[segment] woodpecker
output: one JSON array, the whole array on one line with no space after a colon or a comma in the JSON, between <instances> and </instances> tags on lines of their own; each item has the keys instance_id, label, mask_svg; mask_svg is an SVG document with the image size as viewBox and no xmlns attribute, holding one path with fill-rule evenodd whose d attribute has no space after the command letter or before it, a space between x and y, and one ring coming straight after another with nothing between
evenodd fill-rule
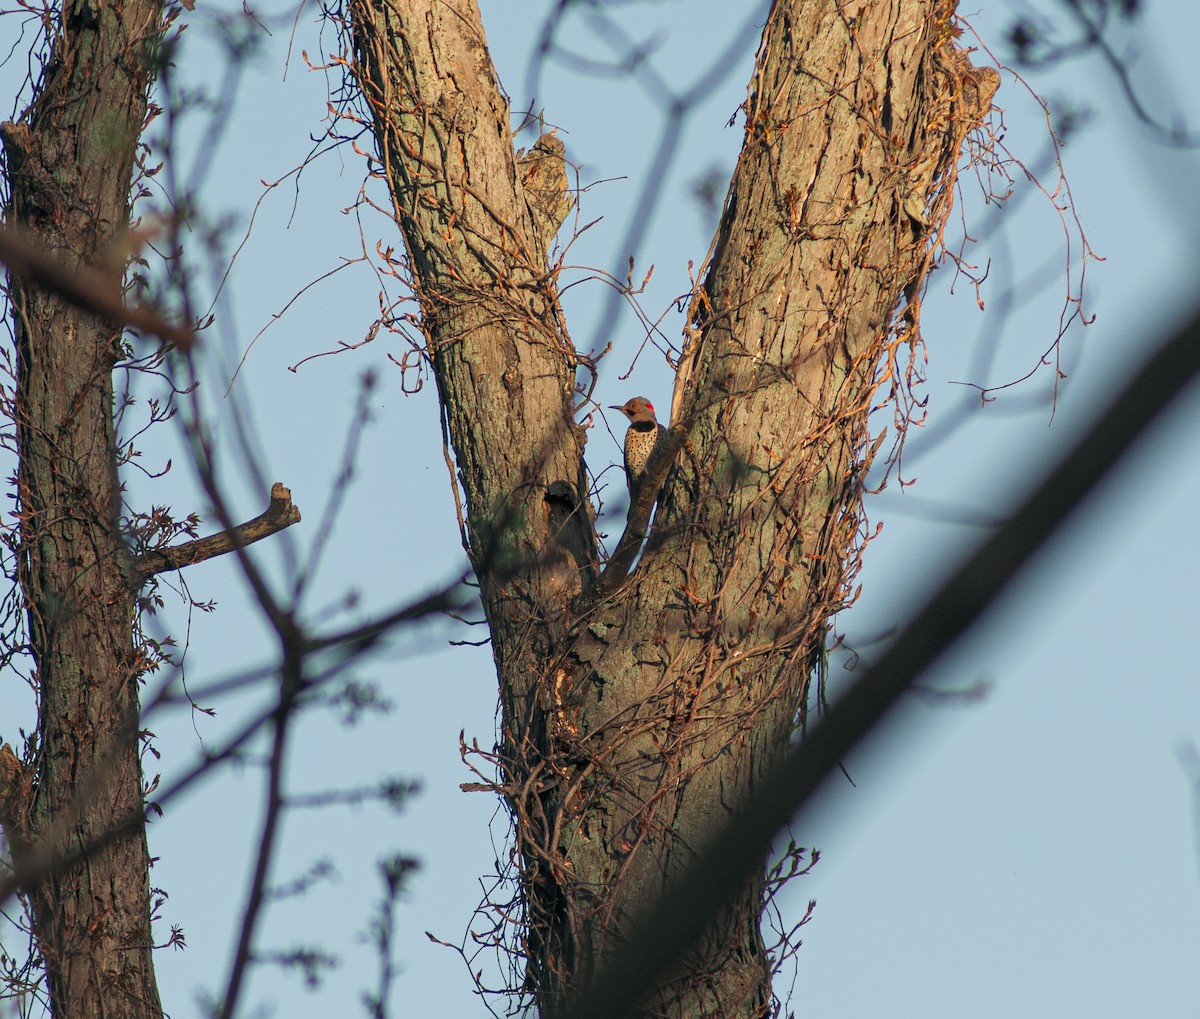
<instances>
[{"instance_id":1,"label":"woodpecker","mask_svg":"<svg viewBox=\"0 0 1200 1019\"><path fill-rule=\"evenodd\" d=\"M665 427L657 422L653 405L646 397L636 396L623 405L610 405L610 409L619 410L629 419L630 423L624 439L624 462L631 499L634 495L634 488L639 481L655 448L666 432Z\"/></svg>"}]
</instances>

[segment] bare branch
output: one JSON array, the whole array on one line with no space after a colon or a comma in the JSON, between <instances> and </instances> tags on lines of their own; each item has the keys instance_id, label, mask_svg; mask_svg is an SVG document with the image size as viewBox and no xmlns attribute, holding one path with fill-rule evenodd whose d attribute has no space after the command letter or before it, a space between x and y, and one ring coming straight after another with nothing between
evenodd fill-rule
<instances>
[{"instance_id":1,"label":"bare branch","mask_svg":"<svg viewBox=\"0 0 1200 1019\"><path fill-rule=\"evenodd\" d=\"M131 586L138 589L150 577L159 573L175 571L246 546L276 533L302 520L300 511L292 502L290 489L277 481L272 487L270 504L263 513L249 521L231 529L165 549L148 552L136 559L132 565Z\"/></svg>"}]
</instances>

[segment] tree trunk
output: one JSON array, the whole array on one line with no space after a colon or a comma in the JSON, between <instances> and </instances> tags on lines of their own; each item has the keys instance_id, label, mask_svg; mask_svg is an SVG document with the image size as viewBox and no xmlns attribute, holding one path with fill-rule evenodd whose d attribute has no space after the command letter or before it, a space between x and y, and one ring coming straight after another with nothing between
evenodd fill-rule
<instances>
[{"instance_id":1,"label":"tree trunk","mask_svg":"<svg viewBox=\"0 0 1200 1019\"><path fill-rule=\"evenodd\" d=\"M112 369L122 355L121 328L15 276L9 281L16 343L20 522L20 574L40 695L39 746L28 799L18 807L10 837L17 864L45 870L47 853L58 859L80 853L143 809L138 727L140 659L132 634L136 605L119 527L121 495L116 466ZM43 249L69 267L109 266L117 293L125 260L119 243L129 223L132 167L165 14L156 0L106 4L67 0L53 51L32 106L20 122L0 125L11 192L7 221L31 231ZM46 968L52 1014L61 1017L162 1017L151 959L149 860L144 828L140 827L91 851L80 865L56 866L26 886L38 946Z\"/></svg>"},{"instance_id":2,"label":"tree trunk","mask_svg":"<svg viewBox=\"0 0 1200 1019\"><path fill-rule=\"evenodd\" d=\"M850 15L831 0L778 0L766 26L746 107L745 139L704 286L697 294L671 421L687 438L665 485L643 559L627 583L597 599L595 556L582 464L584 437L573 420L573 385L578 361L558 312L555 269L545 261L565 206L553 139L542 139L538 159L518 161L474 0L351 0L356 75L373 111L378 144L405 242L467 509L467 546L481 584L501 686L504 731L495 759L517 827L527 991L545 1008L569 996L673 877L693 860L790 742L831 615L848 601L861 547L861 481L871 458L867 416L881 382L900 399L902 348L917 344L918 301L937 231L948 213L962 138L986 115L998 78L975 70L954 44L953 3L946 0L875 0ZM642 1008L645 1016L763 1016L771 1013L771 962L759 931L764 888L751 886Z\"/></svg>"}]
</instances>

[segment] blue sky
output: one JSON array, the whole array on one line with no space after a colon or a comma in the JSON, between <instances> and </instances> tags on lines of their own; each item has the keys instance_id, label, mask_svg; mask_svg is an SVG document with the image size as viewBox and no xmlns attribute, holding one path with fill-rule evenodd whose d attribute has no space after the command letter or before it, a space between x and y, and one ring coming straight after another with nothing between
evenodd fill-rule
<instances>
[{"instance_id":1,"label":"blue sky","mask_svg":"<svg viewBox=\"0 0 1200 1019\"><path fill-rule=\"evenodd\" d=\"M822 862L788 894L796 919L811 897L818 905L797 959L791 1008L819 1016L1200 1015L1200 852L1181 747L1200 738L1200 694L1192 645L1198 548L1188 509L1197 505L1197 397L1192 393L1029 570L988 620L926 680L953 689L986 682L986 697L960 702L911 697L875 741L845 762L855 786L838 777L794 827L798 842L821 848ZM868 551L861 599L837 626L867 656L984 532L978 521L999 520L1196 299L1197 210L1195 156L1163 150L1136 123L1100 64L1083 59L1029 83L1036 92L1087 103L1094 117L1063 153L1075 201L1092 246L1106 260L1089 266L1087 306L1097 319L1064 339L1068 374L1051 417L1043 374L983 407L960 382L1000 382L1027 372L1055 334L1064 286L1059 218L1045 198L1014 203L974 251L996 268L980 310L969 287L949 294L950 270L935 274L925 305L930 435L962 407L964 418L938 443L913 430L904 472L919 482L903 492L893 483L867 507L885 529ZM231 274L208 345L202 391L221 440L220 472L245 517L266 504L229 426L235 404L254 424L256 460L266 479L291 485L305 522L254 551L280 583L315 542L365 370L380 375L356 471L305 607L317 619L354 591L361 605L341 620L381 612L458 574L462 561L432 386L405 396L392 339L286 370L309 355L360 339L378 310L376 277L357 264L306 292L256 341L228 399L229 367L304 285L377 242L400 244L381 214L347 215L363 177L363 161L345 149L324 156L266 198ZM404 636L358 671L394 701L392 714L348 727L315 716L302 723L289 771L298 792L400 775L421 779L424 791L399 818L372 806L291 813L276 878L284 882L328 857L338 877L272 909L262 937L268 948L321 943L342 959L317 992L269 969L255 972L243 1014L350 1014L375 973L370 950L358 940L380 888L374 861L397 849L423 863L400 911L394 1014L485 1015L460 958L423 934L458 942L503 845L505 822L489 796L460 793L459 731L489 746L494 729L495 678L487 648L448 647L481 633L447 621ZM584 222L603 216L572 248L570 262L624 274L633 235L638 268L656 267L642 305L675 338L682 320L669 308L707 249L715 216L694 198L694 183L709 172L727 181L742 133L725 125L743 98L756 36L688 117L651 216L633 219L665 121L658 84L585 74L553 61L536 80L528 72L543 4L483 4L493 56L515 108L543 107L582 169ZM151 829L155 884L169 892L162 925L182 924L189 948L159 958L164 1004L174 1017L198 1014L198 998L222 986L248 875L261 798L261 771L250 760L176 802ZM301 163L324 124L326 78L303 65L334 49L303 8L291 40L292 8L264 8L272 33L246 71L202 191L209 216L230 220L223 247L234 248L263 186ZM191 624L186 676L194 686L271 659L272 644L230 562L217 560L186 572L193 597L219 601L218 612L189 619L176 603L166 615L177 637ZM651 63L661 81L683 94L737 35L747 16L731 4L668 2L618 7L629 35L657 43ZM596 397L604 405L641 393L669 406L671 373L651 347L629 369L644 333L600 284L584 281L565 298L574 338L584 349L613 341ZM1121 44L1149 101L1169 120L1196 91L1196 13L1158 2ZM222 738L266 692L220 699L215 720L178 712L151 719L168 777ZM133 483L134 496L204 511L170 428L153 437L146 459L176 459L165 481ZM999 94L1010 150L1031 160L1045 143L1039 108L1008 74ZM214 7L201 3L191 20L178 74L215 85ZM987 3L963 12L997 51L1012 8ZM604 53L605 34L576 16L561 37L574 52ZM621 460L618 443L598 424L588 445L593 470ZM27 699L15 682L5 689L3 739L12 740ZM1008 267L1020 282L1011 315L997 313ZM986 221L966 183L968 225ZM995 354L985 378L976 376L982 348Z\"/></svg>"}]
</instances>

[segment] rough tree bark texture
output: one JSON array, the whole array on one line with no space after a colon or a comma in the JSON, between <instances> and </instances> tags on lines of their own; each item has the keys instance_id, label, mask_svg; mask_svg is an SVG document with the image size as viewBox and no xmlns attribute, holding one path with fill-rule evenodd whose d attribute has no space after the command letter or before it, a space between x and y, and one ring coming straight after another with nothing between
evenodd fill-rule
<instances>
[{"instance_id":1,"label":"rough tree bark texture","mask_svg":"<svg viewBox=\"0 0 1200 1019\"><path fill-rule=\"evenodd\" d=\"M113 323L14 277L9 282L16 342L20 521L20 577L28 608L29 634L41 693L38 756L9 834L16 862L42 869L47 853L73 854L143 809L138 732L139 657L131 635L136 605L118 525L121 507L114 436L112 368L121 355L121 330ZM118 293L124 257L115 243L129 223L131 174L164 12L158 0L126 0L121 5L67 0L52 55L33 104L19 122L0 125L11 197L6 220L32 231L43 249L71 268L106 264ZM162 1017L151 958L149 859L142 827L92 852L83 864L59 869L26 887L39 948L47 970L52 1013L60 1017Z\"/></svg>"},{"instance_id":2,"label":"rough tree bark texture","mask_svg":"<svg viewBox=\"0 0 1200 1019\"><path fill-rule=\"evenodd\" d=\"M554 139L542 140L543 161L518 161L474 0L351 0L356 74L370 108L408 253L467 511L469 551L480 579L501 686L503 733L495 761L517 826L528 991L544 1007L560 1001L589 976L614 940L697 854L789 742L830 617L848 598L860 543L860 480L870 459L867 414L880 383L898 388L895 352L916 339L917 296L929 263L931 235L945 219L962 138L986 115L997 78L972 66L954 44L953 3L942 0L878 0L847 10L832 0L778 0L769 17L748 95L745 139L705 283L696 299L672 417L689 436L667 481L644 557L627 583L607 598L585 597L596 578L595 541L584 504L583 439L572 415L576 360L555 300L556 273L545 260L561 215L540 215L554 180ZM771 1012L770 959L758 929L764 889L752 886L643 1008L654 1016L762 1016Z\"/></svg>"}]
</instances>

